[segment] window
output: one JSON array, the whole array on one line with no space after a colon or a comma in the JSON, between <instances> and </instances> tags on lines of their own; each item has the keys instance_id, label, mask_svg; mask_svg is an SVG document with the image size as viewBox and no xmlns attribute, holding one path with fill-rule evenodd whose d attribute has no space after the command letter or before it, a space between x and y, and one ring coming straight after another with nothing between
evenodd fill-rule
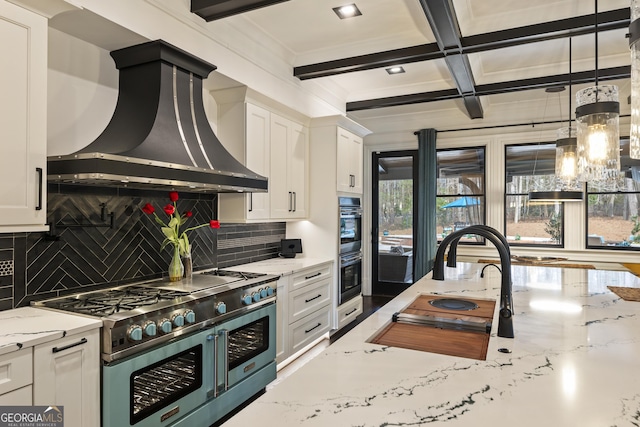
<instances>
[{"instance_id":1,"label":"window","mask_svg":"<svg viewBox=\"0 0 640 427\"><path fill-rule=\"evenodd\" d=\"M533 191L555 190L555 143L537 143L522 145L509 145L505 147L505 234L510 245L545 246L563 247L564 227L563 216L564 208L563 203L537 204L528 201L528 192Z\"/></svg>"},{"instance_id":2,"label":"window","mask_svg":"<svg viewBox=\"0 0 640 427\"><path fill-rule=\"evenodd\" d=\"M436 230L438 242L448 234L471 225L485 223L485 147L478 148L444 149L437 151L437 194L436 205L437 209ZM484 244L484 238L474 235L470 235L460 240L461 243L474 244Z\"/></svg>"},{"instance_id":3,"label":"window","mask_svg":"<svg viewBox=\"0 0 640 427\"><path fill-rule=\"evenodd\" d=\"M640 195L640 160L630 159L629 154L629 140L624 138L621 142L621 173L619 179L613 182L590 182L587 186L586 246L590 249L609 249L640 250L640 221L639 217Z\"/></svg>"}]
</instances>

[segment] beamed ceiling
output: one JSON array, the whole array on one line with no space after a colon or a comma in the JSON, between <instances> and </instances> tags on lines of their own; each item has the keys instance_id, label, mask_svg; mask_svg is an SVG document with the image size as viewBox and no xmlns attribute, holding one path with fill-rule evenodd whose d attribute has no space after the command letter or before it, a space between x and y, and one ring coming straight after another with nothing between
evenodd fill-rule
<instances>
[{"instance_id":1,"label":"beamed ceiling","mask_svg":"<svg viewBox=\"0 0 640 427\"><path fill-rule=\"evenodd\" d=\"M567 121L570 91L548 94L544 89L572 85L571 101L575 110L575 91L593 84L597 74L599 83L619 85L622 115L628 112L630 62L627 35L630 18L629 2L625 0L599 0L597 15L595 2L586 0L541 0L534 2L515 0L353 0L363 15L343 20L338 19L331 8L353 1L290 0L251 11L228 19L243 19L285 48L290 54L293 76L300 80L301 87L313 83L334 90L345 97L345 110L350 117L378 134L413 131L430 126L443 131L510 124ZM402 66L406 72L391 76L384 70L392 66ZM598 58L596 62L596 18Z\"/></svg>"}]
</instances>

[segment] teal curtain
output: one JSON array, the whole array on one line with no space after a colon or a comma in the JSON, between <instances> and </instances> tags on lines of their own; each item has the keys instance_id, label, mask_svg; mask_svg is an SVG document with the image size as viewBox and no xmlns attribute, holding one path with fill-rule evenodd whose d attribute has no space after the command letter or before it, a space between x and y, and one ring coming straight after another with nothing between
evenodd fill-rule
<instances>
[{"instance_id":1,"label":"teal curtain","mask_svg":"<svg viewBox=\"0 0 640 427\"><path fill-rule=\"evenodd\" d=\"M418 280L432 270L437 248L436 231L436 179L436 129L422 129L416 133L418 137L418 194L416 230L417 242L414 242L414 281Z\"/></svg>"}]
</instances>

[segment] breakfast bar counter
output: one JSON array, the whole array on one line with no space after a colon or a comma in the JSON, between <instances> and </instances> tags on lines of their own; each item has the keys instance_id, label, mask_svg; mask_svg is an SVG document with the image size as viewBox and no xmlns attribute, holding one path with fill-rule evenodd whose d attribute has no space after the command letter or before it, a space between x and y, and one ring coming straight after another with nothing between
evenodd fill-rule
<instances>
[{"instance_id":1,"label":"breakfast bar counter","mask_svg":"<svg viewBox=\"0 0 640 427\"><path fill-rule=\"evenodd\" d=\"M226 422L225 427L254 425L329 426L415 426L424 425L477 426L516 425L520 427L547 425L589 427L638 426L640 419L640 302L627 301L610 291L608 286L640 288L640 279L628 272L530 266L512 266L515 339L497 337L497 314L494 319L485 361L373 344L368 341L390 322L393 314L402 310L421 294L433 294L466 298L488 298L496 300L496 314L499 308L500 274L497 268L489 267L481 279L483 264L459 263L456 268L445 268L445 281L434 281L427 275Z\"/></svg>"}]
</instances>

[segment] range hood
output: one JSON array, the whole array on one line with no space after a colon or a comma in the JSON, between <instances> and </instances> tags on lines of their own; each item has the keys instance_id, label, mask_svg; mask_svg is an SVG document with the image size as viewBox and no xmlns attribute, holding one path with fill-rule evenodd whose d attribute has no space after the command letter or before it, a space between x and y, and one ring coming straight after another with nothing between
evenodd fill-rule
<instances>
[{"instance_id":1,"label":"range hood","mask_svg":"<svg viewBox=\"0 0 640 427\"><path fill-rule=\"evenodd\" d=\"M267 192L267 179L251 171L232 156L220 142L209 125L203 106L202 80L217 67L161 40L157 40L110 52L119 70L119 94L113 117L101 135L85 148L73 154L48 157L48 182L153 189L171 189L198 192Z\"/></svg>"}]
</instances>

